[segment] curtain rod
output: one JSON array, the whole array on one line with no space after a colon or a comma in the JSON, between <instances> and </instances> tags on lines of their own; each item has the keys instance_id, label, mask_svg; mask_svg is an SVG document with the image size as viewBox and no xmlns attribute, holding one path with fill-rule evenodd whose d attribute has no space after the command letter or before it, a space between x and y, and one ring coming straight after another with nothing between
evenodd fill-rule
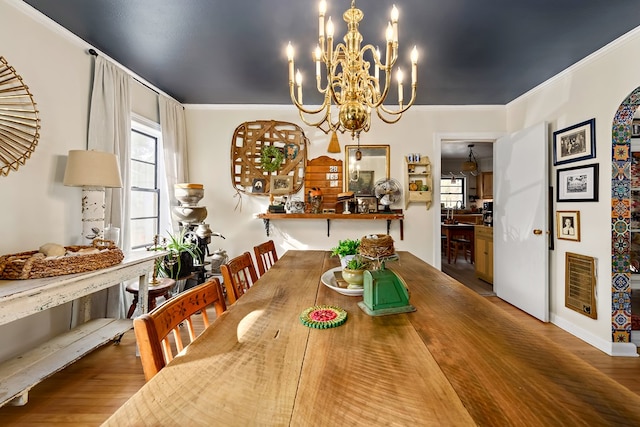
<instances>
[{"instance_id":1,"label":"curtain rod","mask_svg":"<svg viewBox=\"0 0 640 427\"><path fill-rule=\"evenodd\" d=\"M171 96L160 90L133 73L125 67L110 58L106 55L103 56L108 59L113 63L122 69L126 72L135 80L152 91L157 94L161 94L177 102L182 106L182 103L181 103ZM100 54L93 48L89 48L88 51L89 54L96 57Z\"/></svg>"}]
</instances>

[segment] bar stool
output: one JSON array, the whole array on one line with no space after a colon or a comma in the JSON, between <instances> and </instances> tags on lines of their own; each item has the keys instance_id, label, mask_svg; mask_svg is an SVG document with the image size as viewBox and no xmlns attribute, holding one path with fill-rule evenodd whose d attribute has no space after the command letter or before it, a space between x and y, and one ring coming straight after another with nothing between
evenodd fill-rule
<instances>
[{"instance_id":1,"label":"bar stool","mask_svg":"<svg viewBox=\"0 0 640 427\"><path fill-rule=\"evenodd\" d=\"M459 251L462 250L466 261L468 260L467 255L471 256L471 241L465 238L461 237L455 237L451 239L451 249L453 252L453 263L456 263Z\"/></svg>"},{"instance_id":2,"label":"bar stool","mask_svg":"<svg viewBox=\"0 0 640 427\"><path fill-rule=\"evenodd\" d=\"M159 283L155 286L149 285L148 290L148 310L151 311L156 307L156 298L162 296L168 300L171 296L171 292L176 282L174 279L166 278L157 279ZM126 291L133 294L133 300L126 317L130 319L134 312L138 302L139 290L139 283L136 281L126 287Z\"/></svg>"}]
</instances>

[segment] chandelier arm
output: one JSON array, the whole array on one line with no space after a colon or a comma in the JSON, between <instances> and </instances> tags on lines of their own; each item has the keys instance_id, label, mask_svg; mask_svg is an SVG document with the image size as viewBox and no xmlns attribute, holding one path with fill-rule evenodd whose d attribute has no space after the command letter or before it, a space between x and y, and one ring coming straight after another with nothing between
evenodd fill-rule
<instances>
[{"instance_id":1,"label":"chandelier arm","mask_svg":"<svg viewBox=\"0 0 640 427\"><path fill-rule=\"evenodd\" d=\"M398 115L403 113L409 109L413 104L415 102L416 94L416 90L417 84L413 84L415 85L412 85L412 95L410 101L403 107L401 106L399 110L392 110L388 109L382 104L379 105L378 109L383 111L388 114L393 115Z\"/></svg>"},{"instance_id":2,"label":"chandelier arm","mask_svg":"<svg viewBox=\"0 0 640 427\"><path fill-rule=\"evenodd\" d=\"M299 109L299 115L302 121L309 126L318 128L326 134L328 134L333 131L337 130L336 123L332 123L329 119L328 114L325 114L322 119L316 122L312 121L304 116L305 113ZM326 124L326 129L322 126Z\"/></svg>"},{"instance_id":3,"label":"chandelier arm","mask_svg":"<svg viewBox=\"0 0 640 427\"><path fill-rule=\"evenodd\" d=\"M327 86L324 90L318 85L318 89L320 92L325 94L325 102L327 102L327 94L329 95L328 98L332 99L336 105L340 105L343 103L338 98L334 89L334 85L342 83L340 77L341 73L336 74L336 69L340 64L344 70L344 61L340 57L340 52L344 51L345 47L343 43L338 43L330 56L325 49L322 54L322 60L325 66L327 75L326 78Z\"/></svg>"},{"instance_id":4,"label":"chandelier arm","mask_svg":"<svg viewBox=\"0 0 640 427\"><path fill-rule=\"evenodd\" d=\"M331 104L328 100L328 94L325 93L325 99L321 107L316 110L307 109L300 105L295 98L291 98L298 109L299 115L302 121L309 126L316 127L323 131L326 135L330 132L340 130L340 122L331 122ZM324 110L324 114L317 121L313 121L310 117L306 117L305 114L311 115L311 116L322 113ZM321 126L326 122L327 126L326 129ZM344 129L340 132L344 133Z\"/></svg>"},{"instance_id":5,"label":"chandelier arm","mask_svg":"<svg viewBox=\"0 0 640 427\"><path fill-rule=\"evenodd\" d=\"M397 122L401 119L402 115L402 111L395 112L391 112L383 108L378 108L375 110L378 117L385 123L389 124L393 124ZM390 118L383 115L382 112L386 113L392 116L394 118Z\"/></svg>"},{"instance_id":6,"label":"chandelier arm","mask_svg":"<svg viewBox=\"0 0 640 427\"><path fill-rule=\"evenodd\" d=\"M344 102L344 94L342 89L344 89L342 86L344 78L346 71L346 64L344 59L336 59L331 69L331 78L329 88L328 88L334 103L338 106L341 106ZM339 98L336 91L335 92L335 87L339 87L341 89ZM342 72L337 72L337 66L341 66Z\"/></svg>"},{"instance_id":7,"label":"chandelier arm","mask_svg":"<svg viewBox=\"0 0 640 427\"><path fill-rule=\"evenodd\" d=\"M367 103L368 107L375 109L382 105L388 94L391 83L391 74L390 69L388 70L384 69L385 72L384 87L383 91L378 98L376 102L372 103Z\"/></svg>"},{"instance_id":8,"label":"chandelier arm","mask_svg":"<svg viewBox=\"0 0 640 427\"><path fill-rule=\"evenodd\" d=\"M306 108L296 99L295 94L293 82L290 82L290 96L292 101L297 108L302 112L309 114L318 114L327 108L327 96L325 92L325 100L317 110Z\"/></svg>"},{"instance_id":9,"label":"chandelier arm","mask_svg":"<svg viewBox=\"0 0 640 427\"><path fill-rule=\"evenodd\" d=\"M360 58L364 58L365 51L370 50L374 59L374 65L378 65L381 70L387 69L391 70L397 61L398 56L395 50L390 60L388 65L382 62L382 58L377 58L377 54L376 49L372 44L366 44L360 51Z\"/></svg>"}]
</instances>

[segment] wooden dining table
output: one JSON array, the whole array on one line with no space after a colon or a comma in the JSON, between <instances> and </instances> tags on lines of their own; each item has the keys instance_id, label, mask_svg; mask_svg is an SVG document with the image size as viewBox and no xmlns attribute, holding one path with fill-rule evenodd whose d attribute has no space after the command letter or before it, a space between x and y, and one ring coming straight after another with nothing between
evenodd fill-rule
<instances>
[{"instance_id":1,"label":"wooden dining table","mask_svg":"<svg viewBox=\"0 0 640 427\"><path fill-rule=\"evenodd\" d=\"M321 275L340 263L329 252L290 250L248 291L190 345L136 393L104 423L108 426L210 425L329 426L333 425L400 426L480 426L640 425L640 397L538 333L517 323L512 317L460 283L407 252L398 252L399 260L387 263L406 283L415 312L373 317L364 313L357 304L363 297L342 295L322 284ZM348 311L347 322L331 329L311 329L299 321L300 312L313 305L334 305Z\"/></svg>"},{"instance_id":2,"label":"wooden dining table","mask_svg":"<svg viewBox=\"0 0 640 427\"><path fill-rule=\"evenodd\" d=\"M474 240L475 224L456 223L452 224L442 223L441 228L442 235L445 236L445 249L447 256L447 263L451 264L451 242L454 237L462 237L470 241L471 263L475 261L474 247L475 245Z\"/></svg>"}]
</instances>

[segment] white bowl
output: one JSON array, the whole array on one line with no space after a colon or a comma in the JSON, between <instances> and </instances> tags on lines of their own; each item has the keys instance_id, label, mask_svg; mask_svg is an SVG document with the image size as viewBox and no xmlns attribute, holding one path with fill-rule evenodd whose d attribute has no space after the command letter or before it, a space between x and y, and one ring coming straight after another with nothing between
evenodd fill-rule
<instances>
[{"instance_id":1,"label":"white bowl","mask_svg":"<svg viewBox=\"0 0 640 427\"><path fill-rule=\"evenodd\" d=\"M183 205L193 206L197 205L199 201L203 198L204 194L204 188L189 188L175 187L175 196L178 201Z\"/></svg>"}]
</instances>

